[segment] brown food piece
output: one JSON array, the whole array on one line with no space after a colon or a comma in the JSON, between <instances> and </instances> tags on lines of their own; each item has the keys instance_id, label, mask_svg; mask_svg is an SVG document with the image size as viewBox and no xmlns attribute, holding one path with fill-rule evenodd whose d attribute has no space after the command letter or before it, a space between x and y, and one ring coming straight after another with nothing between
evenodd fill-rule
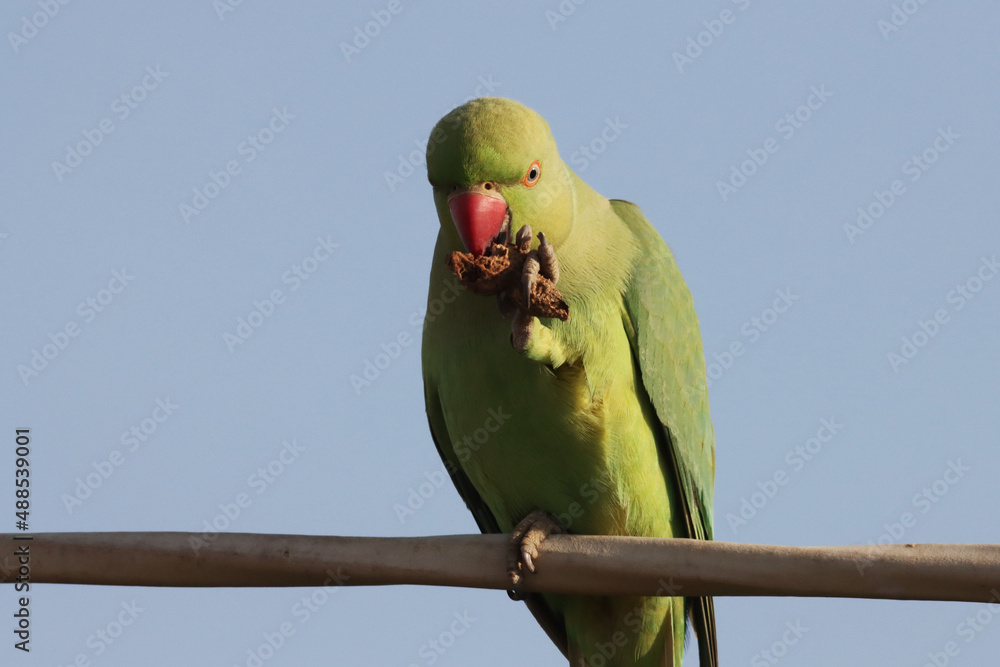
<instances>
[{"instance_id":1,"label":"brown food piece","mask_svg":"<svg viewBox=\"0 0 1000 667\"><path fill-rule=\"evenodd\" d=\"M471 253L453 252L448 258L448 266L466 288L478 295L487 296L507 294L519 310L524 310L525 302L521 280L526 254L514 243L501 244L494 242L481 257L474 257ZM531 291L531 304L527 311L529 315L542 318L556 318L562 321L569 321L569 309L555 283L540 273Z\"/></svg>"}]
</instances>

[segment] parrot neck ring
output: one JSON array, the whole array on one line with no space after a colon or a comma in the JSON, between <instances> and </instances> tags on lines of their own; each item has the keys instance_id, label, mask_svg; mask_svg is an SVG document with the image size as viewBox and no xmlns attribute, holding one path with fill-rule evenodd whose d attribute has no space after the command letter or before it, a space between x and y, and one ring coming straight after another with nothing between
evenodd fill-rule
<instances>
[{"instance_id":1,"label":"parrot neck ring","mask_svg":"<svg viewBox=\"0 0 1000 667\"><path fill-rule=\"evenodd\" d=\"M465 248L475 256L482 256L493 240L501 237L506 232L508 239L510 228L510 209L495 183L485 182L461 189L457 189L448 195L448 206L454 223Z\"/></svg>"}]
</instances>

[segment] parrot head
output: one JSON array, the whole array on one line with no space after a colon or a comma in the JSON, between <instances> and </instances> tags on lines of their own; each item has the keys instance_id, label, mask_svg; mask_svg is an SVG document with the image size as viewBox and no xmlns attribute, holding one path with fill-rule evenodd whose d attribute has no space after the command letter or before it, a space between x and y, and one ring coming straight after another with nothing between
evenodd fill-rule
<instances>
[{"instance_id":1,"label":"parrot head","mask_svg":"<svg viewBox=\"0 0 1000 667\"><path fill-rule=\"evenodd\" d=\"M427 149L428 178L433 188L435 203L444 234L456 249L463 248L477 256L482 255L496 236L503 233L507 239L513 239L518 229L529 223L534 233L543 232L556 248L569 234L572 226L573 194L570 171L562 161L547 123L540 115L521 104L507 99L486 97L475 99L453 110L438 122L431 134Z\"/></svg>"}]
</instances>

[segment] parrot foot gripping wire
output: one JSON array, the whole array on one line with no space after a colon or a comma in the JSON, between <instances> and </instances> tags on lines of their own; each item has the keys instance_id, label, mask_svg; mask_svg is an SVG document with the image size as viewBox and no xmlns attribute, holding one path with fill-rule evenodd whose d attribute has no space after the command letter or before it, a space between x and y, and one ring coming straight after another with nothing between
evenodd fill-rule
<instances>
[{"instance_id":1,"label":"parrot foot gripping wire","mask_svg":"<svg viewBox=\"0 0 1000 667\"><path fill-rule=\"evenodd\" d=\"M511 583L508 594L512 600L520 600L524 598L522 570L534 573L537 569L534 560L538 558L540 544L551 534L566 533L564 526L552 515L542 510L536 510L519 522L512 532L507 555L507 570Z\"/></svg>"}]
</instances>

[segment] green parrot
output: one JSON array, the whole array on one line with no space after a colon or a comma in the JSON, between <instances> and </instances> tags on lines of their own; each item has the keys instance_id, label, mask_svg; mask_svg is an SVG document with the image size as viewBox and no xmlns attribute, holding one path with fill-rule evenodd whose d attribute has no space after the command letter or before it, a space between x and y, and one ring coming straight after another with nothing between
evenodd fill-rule
<instances>
[{"instance_id":1,"label":"green parrot","mask_svg":"<svg viewBox=\"0 0 1000 667\"><path fill-rule=\"evenodd\" d=\"M433 128L427 148L427 169L440 224L432 265L422 355L426 408L433 439L455 485L484 533L512 533L512 593L518 593L519 571L534 570L540 542L554 530L580 534L713 539L714 431L710 418L702 343L692 298L669 249L636 205L622 200L608 200L589 187L562 161L546 120L522 104L502 98L478 98L451 111ZM536 618L574 667L681 665L688 616L697 637L701 667L718 664L712 598L574 596L531 593L524 598ZM492 241L514 241L530 250L523 274L525 294L540 275L555 283L569 311L568 321L530 316L524 305L459 289L446 261L454 250L483 256Z\"/></svg>"}]
</instances>

